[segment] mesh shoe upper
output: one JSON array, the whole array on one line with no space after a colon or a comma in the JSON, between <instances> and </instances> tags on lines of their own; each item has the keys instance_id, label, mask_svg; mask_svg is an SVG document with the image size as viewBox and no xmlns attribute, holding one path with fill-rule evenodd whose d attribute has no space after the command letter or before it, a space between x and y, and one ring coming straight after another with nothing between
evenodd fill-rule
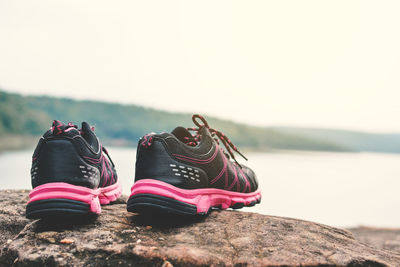
<instances>
[{"instance_id":1,"label":"mesh shoe upper","mask_svg":"<svg viewBox=\"0 0 400 267\"><path fill-rule=\"evenodd\" d=\"M258 187L257 179L255 174L251 169L236 162L232 150L240 153L225 135L209 127L207 122L200 115L194 115L193 119L199 128L194 129L190 128L197 133L193 136L186 128L180 127L175 128L172 133L150 134L143 137L139 142L138 147L135 180L146 179L157 179L171 184L178 187L187 189L206 188L215 188L238 192L248 193L256 191ZM201 118L204 123L200 125L195 118ZM219 141L225 146L226 151L219 145Z\"/></svg>"},{"instance_id":2,"label":"mesh shoe upper","mask_svg":"<svg viewBox=\"0 0 400 267\"><path fill-rule=\"evenodd\" d=\"M105 187L116 183L118 178L112 161L108 154L107 150L100 144L93 130L88 123L82 122L81 129L71 123L65 124L59 121L55 120L50 128L39 141L33 155L31 172L32 184L33 187L47 183L56 182L64 182L76 185L84 186L92 189L100 187Z\"/></svg>"}]
</instances>

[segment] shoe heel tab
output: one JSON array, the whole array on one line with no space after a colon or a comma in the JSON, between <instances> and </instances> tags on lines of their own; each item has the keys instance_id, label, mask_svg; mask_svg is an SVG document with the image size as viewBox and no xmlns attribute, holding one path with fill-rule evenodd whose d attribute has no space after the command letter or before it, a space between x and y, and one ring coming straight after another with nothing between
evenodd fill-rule
<instances>
[{"instance_id":1,"label":"shoe heel tab","mask_svg":"<svg viewBox=\"0 0 400 267\"><path fill-rule=\"evenodd\" d=\"M65 136L59 136L55 137L50 134L47 134L49 131L45 133L45 135L40 138L34 150L32 157L32 163L35 163L38 158L39 158L41 153L45 146L53 144L57 141L68 141L72 144L73 139L69 137Z\"/></svg>"},{"instance_id":2,"label":"shoe heel tab","mask_svg":"<svg viewBox=\"0 0 400 267\"><path fill-rule=\"evenodd\" d=\"M42 141L38 150L37 155L34 155L31 174L33 188L43 184L57 182L62 182L87 187L92 189L98 187L100 180L100 171L96 166L96 165L89 162L81 155L77 145L72 138L51 138Z\"/></svg>"},{"instance_id":3,"label":"shoe heel tab","mask_svg":"<svg viewBox=\"0 0 400 267\"><path fill-rule=\"evenodd\" d=\"M153 133L149 133L143 136L142 136L138 142L138 148L147 148L153 145L154 138L156 135L156 134L152 132Z\"/></svg>"},{"instance_id":4,"label":"shoe heel tab","mask_svg":"<svg viewBox=\"0 0 400 267\"><path fill-rule=\"evenodd\" d=\"M69 137L73 137L77 135L80 135L81 133L77 126L72 124L72 123L65 124L58 120L54 120L51 127L50 128L43 136L44 137L52 137L50 136L57 137L65 136Z\"/></svg>"},{"instance_id":5,"label":"shoe heel tab","mask_svg":"<svg viewBox=\"0 0 400 267\"><path fill-rule=\"evenodd\" d=\"M153 132L148 134L147 134L140 138L138 142L137 148L138 150L142 148L146 149L152 147L154 144L154 142L158 142L163 144L165 147L167 144L166 139L171 138L177 139L171 134L169 133L161 133L157 134Z\"/></svg>"}]
</instances>

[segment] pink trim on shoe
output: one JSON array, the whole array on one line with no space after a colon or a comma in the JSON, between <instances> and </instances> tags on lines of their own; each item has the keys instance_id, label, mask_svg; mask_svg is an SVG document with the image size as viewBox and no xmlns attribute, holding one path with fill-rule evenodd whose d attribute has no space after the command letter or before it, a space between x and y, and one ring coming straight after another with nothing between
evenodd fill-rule
<instances>
[{"instance_id":1,"label":"pink trim on shoe","mask_svg":"<svg viewBox=\"0 0 400 267\"><path fill-rule=\"evenodd\" d=\"M90 211L94 213L101 214L101 209L99 199L98 197L101 192L101 189L92 189L81 186L72 185L67 183L58 182L56 183L49 183L38 186L33 189L29 194L29 199L28 204L35 201L47 199L69 199L79 201L86 203L90 205Z\"/></svg>"},{"instance_id":2,"label":"pink trim on shoe","mask_svg":"<svg viewBox=\"0 0 400 267\"><path fill-rule=\"evenodd\" d=\"M99 200L101 205L109 204L111 202L116 200L121 196L122 192L122 187L120 181L118 180L115 184L102 188L101 187L101 192L99 196Z\"/></svg>"},{"instance_id":3,"label":"pink trim on shoe","mask_svg":"<svg viewBox=\"0 0 400 267\"><path fill-rule=\"evenodd\" d=\"M49 183L38 186L31 191L29 195L30 200L27 202L29 203L40 200L49 199L69 199L79 201L90 205L90 211L94 213L101 214L101 208L100 204L104 205L114 201L121 196L122 192L122 187L119 181L116 183L105 188L92 189L81 186L78 186L66 183L59 182L57 183Z\"/></svg>"},{"instance_id":4,"label":"pink trim on shoe","mask_svg":"<svg viewBox=\"0 0 400 267\"><path fill-rule=\"evenodd\" d=\"M164 182L152 179L143 179L136 182L132 187L130 197L139 194L152 194L171 198L179 201L197 206L197 213L207 212L210 207L221 206L222 209L226 209L232 206L236 203L243 203L247 205L254 201L258 201L261 197L261 191L259 190L249 193L234 192L225 190L212 188L200 189L181 189Z\"/></svg>"},{"instance_id":5,"label":"pink trim on shoe","mask_svg":"<svg viewBox=\"0 0 400 267\"><path fill-rule=\"evenodd\" d=\"M219 150L220 150L218 145L217 145L213 154L210 158L206 159L200 159L189 157L182 155L178 154L174 154L172 155L181 160L192 162L199 164L207 164L213 161L217 155Z\"/></svg>"}]
</instances>

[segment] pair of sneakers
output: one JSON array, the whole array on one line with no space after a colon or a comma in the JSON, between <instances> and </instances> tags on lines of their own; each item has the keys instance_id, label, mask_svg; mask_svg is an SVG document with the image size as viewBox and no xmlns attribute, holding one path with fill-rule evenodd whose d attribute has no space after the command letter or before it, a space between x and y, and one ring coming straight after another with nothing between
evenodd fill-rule
<instances>
[{"instance_id":1,"label":"pair of sneakers","mask_svg":"<svg viewBox=\"0 0 400 267\"><path fill-rule=\"evenodd\" d=\"M197 128L176 127L171 133L147 134L139 140L137 148L135 178L127 204L127 211L138 213L155 213L191 216L208 213L211 208L241 208L245 206L252 206L261 201L261 195L255 173L249 168L238 163L235 158L234 151L244 157L225 135L219 131L211 128L201 115L193 115L192 119ZM123 191L113 163L107 151L101 144L89 124L83 121L80 129L71 123L65 124L55 120L52 126L41 138L34 152L32 160L31 176L33 189L30 193L26 211L26 218L41 218L53 216L101 214L101 205L108 204L118 199ZM219 145L224 145L225 149Z\"/></svg>"}]
</instances>

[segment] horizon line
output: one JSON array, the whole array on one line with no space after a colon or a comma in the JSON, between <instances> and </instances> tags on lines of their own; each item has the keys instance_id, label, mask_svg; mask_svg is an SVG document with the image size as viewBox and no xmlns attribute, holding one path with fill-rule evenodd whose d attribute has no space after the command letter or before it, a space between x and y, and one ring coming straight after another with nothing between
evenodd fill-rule
<instances>
[{"instance_id":1,"label":"horizon line","mask_svg":"<svg viewBox=\"0 0 400 267\"><path fill-rule=\"evenodd\" d=\"M173 114L179 115L186 114L196 114L195 112L180 110L170 110L149 106L144 105L139 103L125 102L114 100L107 100L100 98L90 98L82 97L82 98L70 96L60 95L56 95L45 93L31 93L19 92L18 89L14 89L5 88L0 85L0 92L2 91L10 94L14 94L26 97L46 97L51 98L66 99L74 101L89 102L97 102L107 104L113 104L125 106L134 106L146 109ZM400 134L400 131L377 131L358 129L354 129L330 126L300 125L295 126L291 125L284 124L280 125L275 124L273 125L265 125L253 124L222 117L212 114L205 114L213 119L221 120L237 124L240 124L260 128L264 128L275 129L279 130L279 128L296 129L318 130L337 131L355 133L369 134L384 135L393 135Z\"/></svg>"}]
</instances>

